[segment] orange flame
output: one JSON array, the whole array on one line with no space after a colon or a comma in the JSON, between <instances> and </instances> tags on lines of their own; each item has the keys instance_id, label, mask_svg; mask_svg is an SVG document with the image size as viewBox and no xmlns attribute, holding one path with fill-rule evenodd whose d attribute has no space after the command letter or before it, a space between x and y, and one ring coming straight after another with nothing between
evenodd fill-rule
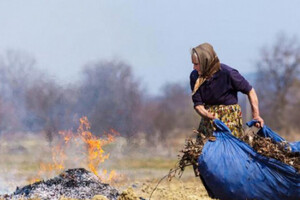
<instances>
[{"instance_id":1,"label":"orange flame","mask_svg":"<svg viewBox=\"0 0 300 200\"><path fill-rule=\"evenodd\" d=\"M81 139L87 144L88 154L88 166L91 171L98 176L99 176L98 172L98 168L100 164L109 158L109 154L105 154L105 153L102 147L114 141L115 139L114 135L109 134L107 135L107 139L100 139L95 136L90 132L90 128L91 128L89 123L87 117L82 117L80 120L80 125L78 129L78 134L80 134Z\"/></svg>"},{"instance_id":2,"label":"orange flame","mask_svg":"<svg viewBox=\"0 0 300 200\"><path fill-rule=\"evenodd\" d=\"M80 119L80 125L75 135L72 131L59 131L59 135L63 136L64 143L52 149L52 163L40 163L40 170L38 174L39 177L46 172L54 172L58 173L65 169L65 162L68 158L65 153L68 146L70 144L73 142L77 145L83 142L86 146L86 152L82 152L86 157L85 162L89 169L103 181L113 182L117 177L117 173L113 170L108 174L106 169L99 172L99 165L109 158L109 154L104 152L103 147L106 145L111 143L115 141L115 135L120 134L111 128L110 133L103 134L107 137L101 139L90 132L91 127L87 118L85 116ZM34 178L29 182L34 182L40 180L40 178Z\"/></svg>"}]
</instances>

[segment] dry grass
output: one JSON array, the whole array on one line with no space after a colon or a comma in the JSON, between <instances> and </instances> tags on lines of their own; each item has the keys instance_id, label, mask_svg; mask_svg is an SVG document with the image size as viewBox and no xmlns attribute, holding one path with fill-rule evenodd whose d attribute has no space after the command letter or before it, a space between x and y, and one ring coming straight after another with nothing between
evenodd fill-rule
<instances>
[{"instance_id":1,"label":"dry grass","mask_svg":"<svg viewBox=\"0 0 300 200\"><path fill-rule=\"evenodd\" d=\"M118 143L107 148L111 153L111 157L107 162L103 163L102 167L109 170L115 169L120 176L120 179L110 184L120 191L126 191L131 190L136 197L141 197L148 199L152 191L160 178L168 174L170 168L174 167L177 160L177 151L170 152L170 149L163 149L163 144L157 149L150 149L143 146L136 148L131 147L126 144L122 144L122 148L118 150ZM38 171L40 162L44 162L51 161L51 149L42 137L34 135L25 135L19 134L14 136L4 137L0 137L0 193L10 193L14 191L17 186L23 186L27 184L30 179L36 176ZM200 180L195 177L192 169L188 168L180 180L173 179L171 182L164 180L158 187L151 199L180 199L184 200L191 199L210 199L207 194ZM170 140L170 143L176 144L171 148L180 150L184 143L184 139ZM68 168L83 167L77 166L73 163L66 163ZM48 174L49 178L58 174ZM98 195L94 200L101 198ZM66 200L68 198L62 198L62 200ZM168 153L162 152L167 150ZM48 178L45 174L44 178ZM128 199L133 200L134 198L129 199L130 193Z\"/></svg>"}]
</instances>

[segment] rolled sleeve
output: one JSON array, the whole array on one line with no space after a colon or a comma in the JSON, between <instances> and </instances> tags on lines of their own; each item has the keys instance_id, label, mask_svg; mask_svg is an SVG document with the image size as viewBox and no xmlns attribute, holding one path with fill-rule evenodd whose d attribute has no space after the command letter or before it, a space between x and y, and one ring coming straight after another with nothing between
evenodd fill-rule
<instances>
[{"instance_id":1,"label":"rolled sleeve","mask_svg":"<svg viewBox=\"0 0 300 200\"><path fill-rule=\"evenodd\" d=\"M249 83L238 71L234 69L235 70L232 70L230 74L231 80L232 85L234 89L241 92L245 94L248 94L252 88L252 87Z\"/></svg>"},{"instance_id":2,"label":"rolled sleeve","mask_svg":"<svg viewBox=\"0 0 300 200\"><path fill-rule=\"evenodd\" d=\"M194 107L198 106L199 105L203 105L204 104L202 100L201 95L198 90L192 97L193 103L194 103Z\"/></svg>"}]
</instances>

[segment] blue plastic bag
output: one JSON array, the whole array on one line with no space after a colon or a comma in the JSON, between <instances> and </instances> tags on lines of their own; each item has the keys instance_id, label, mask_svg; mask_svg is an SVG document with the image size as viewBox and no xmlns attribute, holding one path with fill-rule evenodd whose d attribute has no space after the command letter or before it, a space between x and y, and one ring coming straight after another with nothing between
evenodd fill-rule
<instances>
[{"instance_id":1,"label":"blue plastic bag","mask_svg":"<svg viewBox=\"0 0 300 200\"><path fill-rule=\"evenodd\" d=\"M227 126L219 120L214 120L217 130L213 133L216 138L216 141L208 141L204 146L201 154L198 159L199 169L202 180L211 197L223 200L261 199L265 199L284 200L282 199L296 200L300 200L300 174L292 167L272 158L268 158L259 154L247 144L232 135Z\"/></svg>"}]
</instances>

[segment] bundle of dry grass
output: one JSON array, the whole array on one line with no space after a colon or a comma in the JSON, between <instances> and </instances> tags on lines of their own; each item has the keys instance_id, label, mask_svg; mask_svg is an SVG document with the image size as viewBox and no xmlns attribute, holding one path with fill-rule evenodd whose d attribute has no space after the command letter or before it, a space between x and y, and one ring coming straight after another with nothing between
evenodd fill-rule
<instances>
[{"instance_id":1,"label":"bundle of dry grass","mask_svg":"<svg viewBox=\"0 0 300 200\"><path fill-rule=\"evenodd\" d=\"M197 140L191 138L187 138L185 142L185 144L184 148L180 151L181 155L178 155L179 159L178 163L176 165L173 169L171 169L168 175L168 179L171 181L175 176L181 177L184 171L187 166L193 166L194 170L195 176L199 176L198 165L198 157L201 155L203 147L207 140L207 139L196 141Z\"/></svg>"},{"instance_id":2,"label":"bundle of dry grass","mask_svg":"<svg viewBox=\"0 0 300 200\"><path fill-rule=\"evenodd\" d=\"M288 165L290 165L294 167L299 173L300 171L300 152L292 152L290 147L288 143L286 142L275 142L270 138L265 138L258 135L251 131L248 131L244 136L240 138L243 141L248 144L256 151L260 154L264 156L278 160Z\"/></svg>"}]
</instances>

